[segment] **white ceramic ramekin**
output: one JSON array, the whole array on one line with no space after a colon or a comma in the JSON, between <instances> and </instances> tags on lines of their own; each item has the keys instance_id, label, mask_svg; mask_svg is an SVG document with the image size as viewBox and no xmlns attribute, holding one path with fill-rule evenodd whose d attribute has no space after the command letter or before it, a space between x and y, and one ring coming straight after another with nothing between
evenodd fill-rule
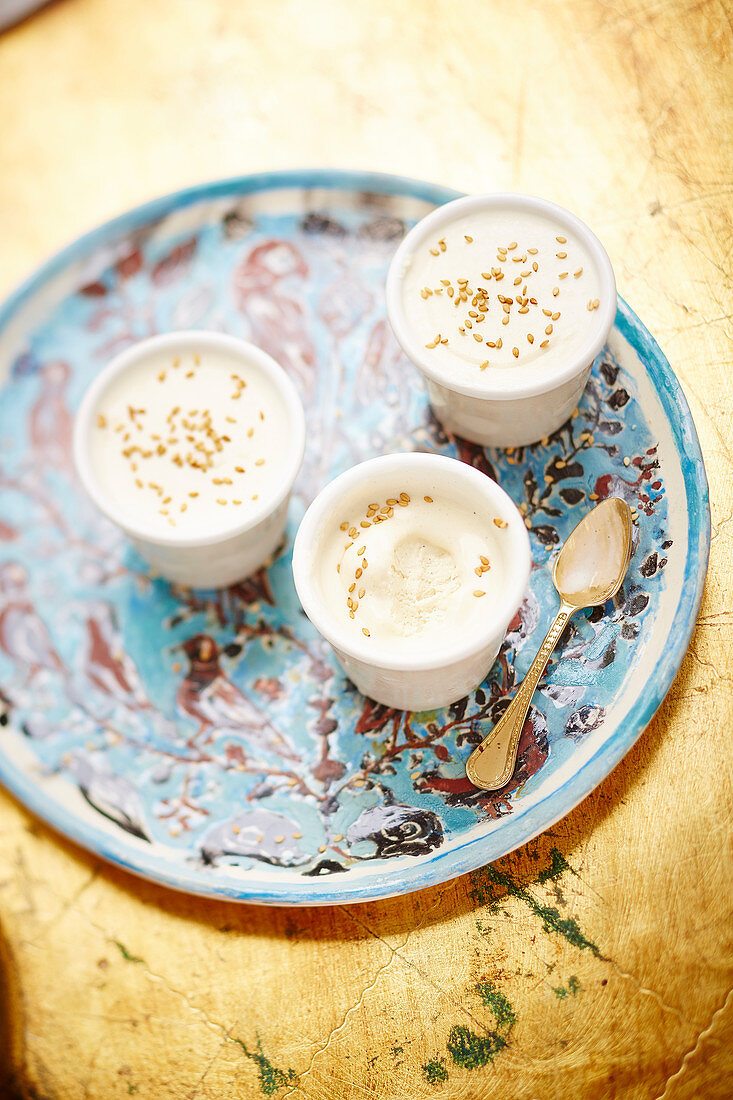
<instances>
[{"instance_id":1,"label":"white ceramic ramekin","mask_svg":"<svg viewBox=\"0 0 733 1100\"><path fill-rule=\"evenodd\" d=\"M293 570L296 588L306 615L331 645L339 662L359 690L382 704L399 709L422 711L444 707L463 697L483 681L495 659L510 622L520 606L527 588L531 563L529 539L522 516L507 494L493 481L470 465L447 457L421 453L400 453L374 458L349 469L325 487L307 510L297 534L293 554ZM445 493L474 512L484 513L488 527L496 516L508 524L500 533L506 582L497 601L487 607L485 618L458 642L434 652L394 656L377 651L368 639L354 641L325 602L317 573L324 534L342 514L344 504L363 486L370 498L391 495L396 481L408 494L440 496Z\"/></svg>"},{"instance_id":2,"label":"white ceramic ramekin","mask_svg":"<svg viewBox=\"0 0 733 1100\"><path fill-rule=\"evenodd\" d=\"M582 221L564 208L541 198L519 194L497 193L460 198L443 205L426 216L405 236L391 263L386 284L387 311L395 336L407 355L425 376L431 405L446 430L481 445L505 447L533 443L555 432L571 415L585 388L595 358L606 343L616 315L616 288L612 265L600 241ZM489 210L505 210L509 207L546 216L558 226L569 229L579 237L594 262L601 287L599 308L593 312L593 325L584 344L566 360L549 367L540 364L485 370L474 385L455 380L446 369L437 365L410 327L403 303L403 282L417 250L436 240L454 220Z\"/></svg>"},{"instance_id":3,"label":"white ceramic ramekin","mask_svg":"<svg viewBox=\"0 0 733 1100\"><path fill-rule=\"evenodd\" d=\"M263 565L281 541L286 523L290 493L302 462L305 444L305 416L296 389L282 368L265 352L253 345L227 334L201 330L174 332L146 339L125 350L103 369L86 392L76 416L74 431L74 459L82 484L99 510L122 529L157 574L173 582L194 587L222 587L242 579ZM207 350L223 352L265 375L279 392L287 415L290 430L277 443L288 450L288 460L276 492L261 501L246 519L212 533L203 532L199 535L165 534L146 526L143 518L133 522L129 515L120 511L96 478L88 447L100 400L105 390L118 375L140 364L150 355L162 352L177 355L205 354Z\"/></svg>"}]
</instances>

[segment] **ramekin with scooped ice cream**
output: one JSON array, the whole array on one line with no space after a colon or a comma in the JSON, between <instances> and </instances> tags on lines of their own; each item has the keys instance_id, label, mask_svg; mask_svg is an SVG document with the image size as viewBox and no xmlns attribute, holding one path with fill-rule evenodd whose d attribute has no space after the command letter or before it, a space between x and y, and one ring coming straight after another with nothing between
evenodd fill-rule
<instances>
[{"instance_id":1,"label":"ramekin with scooped ice cream","mask_svg":"<svg viewBox=\"0 0 733 1100\"><path fill-rule=\"evenodd\" d=\"M507 494L492 480L468 464L440 455L408 453L376 457L347 470L324 488L307 510L296 536L293 557L294 582L305 612L332 647L344 670L361 692L389 707L422 711L449 705L475 688L489 672L506 632L526 593L530 570L529 540L522 516Z\"/></svg>"}]
</instances>

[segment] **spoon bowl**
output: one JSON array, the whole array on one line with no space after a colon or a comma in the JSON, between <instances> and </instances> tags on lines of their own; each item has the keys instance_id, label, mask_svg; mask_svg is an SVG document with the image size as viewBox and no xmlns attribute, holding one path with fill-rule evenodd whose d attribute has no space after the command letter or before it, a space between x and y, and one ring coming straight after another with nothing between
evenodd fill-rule
<instances>
[{"instance_id":1,"label":"spoon bowl","mask_svg":"<svg viewBox=\"0 0 733 1100\"><path fill-rule=\"evenodd\" d=\"M626 572L631 552L632 534L631 514L628 504L620 498L611 497L597 505L572 531L555 560L553 571L553 582L562 600L577 609L604 603L618 591Z\"/></svg>"}]
</instances>

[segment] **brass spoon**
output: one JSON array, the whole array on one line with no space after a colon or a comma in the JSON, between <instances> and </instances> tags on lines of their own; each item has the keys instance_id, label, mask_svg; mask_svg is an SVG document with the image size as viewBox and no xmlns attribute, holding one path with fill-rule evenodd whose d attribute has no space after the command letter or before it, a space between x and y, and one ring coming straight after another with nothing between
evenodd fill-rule
<instances>
[{"instance_id":1,"label":"brass spoon","mask_svg":"<svg viewBox=\"0 0 733 1100\"><path fill-rule=\"evenodd\" d=\"M499 722L469 757L466 767L467 776L475 786L489 790L498 789L506 784L514 771L519 741L531 700L551 654L570 616L578 610L603 603L617 592L626 573L630 556L632 525L630 508L623 499L611 497L597 505L573 530L556 558L553 569L553 582L561 600L561 606L524 680Z\"/></svg>"}]
</instances>

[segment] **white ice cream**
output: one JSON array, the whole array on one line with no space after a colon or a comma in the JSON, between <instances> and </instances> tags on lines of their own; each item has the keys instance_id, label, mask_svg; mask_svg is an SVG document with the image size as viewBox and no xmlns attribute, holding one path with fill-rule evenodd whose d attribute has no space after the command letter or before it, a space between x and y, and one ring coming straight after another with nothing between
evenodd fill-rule
<instances>
[{"instance_id":1,"label":"white ice cream","mask_svg":"<svg viewBox=\"0 0 733 1100\"><path fill-rule=\"evenodd\" d=\"M498 526L484 513L478 513L444 495L431 496L422 489L400 484L352 503L334 516L320 546L320 585L325 602L352 638L363 644L366 638L376 654L421 653L453 644L488 612L500 591L505 574L503 542L505 523L497 516Z\"/></svg>"},{"instance_id":2,"label":"white ice cream","mask_svg":"<svg viewBox=\"0 0 733 1100\"><path fill-rule=\"evenodd\" d=\"M259 369L224 351L208 349L199 355L158 352L118 374L100 396L91 429L90 456L95 476L123 517L166 535L206 535L238 526L281 486L287 462L288 415L279 391Z\"/></svg>"},{"instance_id":3,"label":"white ice cream","mask_svg":"<svg viewBox=\"0 0 733 1100\"><path fill-rule=\"evenodd\" d=\"M577 235L550 216L509 207L459 217L418 248L413 256L403 284L403 304L407 322L431 363L453 380L479 384L484 371L538 363L548 367L562 362L581 348L598 326L600 282L596 266L586 246Z\"/></svg>"}]
</instances>

